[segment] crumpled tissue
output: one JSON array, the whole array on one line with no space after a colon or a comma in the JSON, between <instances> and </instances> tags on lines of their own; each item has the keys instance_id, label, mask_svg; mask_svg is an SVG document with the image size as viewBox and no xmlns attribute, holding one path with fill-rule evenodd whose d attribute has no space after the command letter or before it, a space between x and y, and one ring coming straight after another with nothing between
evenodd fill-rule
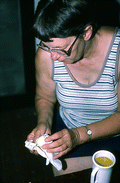
<instances>
[{"instance_id":1,"label":"crumpled tissue","mask_svg":"<svg viewBox=\"0 0 120 183\"><path fill-rule=\"evenodd\" d=\"M33 140L27 141L25 141L25 147L32 151L34 150L38 150L37 151L42 157L46 158L46 165L50 164L48 163L50 162L59 172L62 168L62 162L58 159L54 160L53 157L55 154L58 154L56 153L49 153L44 149L42 149L42 145L45 145L43 144L48 143L44 141L47 136L48 138L48 134L45 134L41 136L35 141L37 142L33 143Z\"/></svg>"}]
</instances>

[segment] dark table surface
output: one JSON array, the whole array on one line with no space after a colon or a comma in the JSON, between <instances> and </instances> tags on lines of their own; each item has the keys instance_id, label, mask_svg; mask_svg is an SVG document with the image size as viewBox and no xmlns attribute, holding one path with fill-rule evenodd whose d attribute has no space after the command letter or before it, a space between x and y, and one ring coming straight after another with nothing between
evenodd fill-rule
<instances>
[{"instance_id":1,"label":"dark table surface","mask_svg":"<svg viewBox=\"0 0 120 183\"><path fill-rule=\"evenodd\" d=\"M68 174L55 177L49 178L36 182L30 182L33 183L90 183L90 177L92 169L89 169L85 170L73 173ZM111 179L110 183L120 183L120 166L115 166L113 170Z\"/></svg>"},{"instance_id":2,"label":"dark table surface","mask_svg":"<svg viewBox=\"0 0 120 183\"><path fill-rule=\"evenodd\" d=\"M90 176L92 169L89 169L85 170L73 173L68 174L55 177L49 178L51 179L47 179L37 182L30 182L33 183L90 183Z\"/></svg>"}]
</instances>

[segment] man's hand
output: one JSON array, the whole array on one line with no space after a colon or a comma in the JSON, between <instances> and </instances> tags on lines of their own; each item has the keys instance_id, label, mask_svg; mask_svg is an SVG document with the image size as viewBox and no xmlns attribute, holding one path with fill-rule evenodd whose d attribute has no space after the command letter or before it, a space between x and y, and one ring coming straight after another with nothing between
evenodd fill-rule
<instances>
[{"instance_id":1,"label":"man's hand","mask_svg":"<svg viewBox=\"0 0 120 183\"><path fill-rule=\"evenodd\" d=\"M59 153L53 157L55 158L53 159L56 159L64 155L74 148L76 146L80 144L80 136L78 131L77 128L75 129L64 129L50 136L45 139L46 142L50 142L53 141L52 143L43 145L42 147L43 149L47 149L47 152L52 153Z\"/></svg>"},{"instance_id":2,"label":"man's hand","mask_svg":"<svg viewBox=\"0 0 120 183\"><path fill-rule=\"evenodd\" d=\"M36 139L40 137L41 136L46 133L47 134L51 134L51 131L49 125L45 123L41 123L37 125L36 128L35 127L29 135L28 134L27 141L32 140L34 141L32 142L36 142ZM30 152L35 154L38 155L38 152L36 151L30 151Z\"/></svg>"}]
</instances>

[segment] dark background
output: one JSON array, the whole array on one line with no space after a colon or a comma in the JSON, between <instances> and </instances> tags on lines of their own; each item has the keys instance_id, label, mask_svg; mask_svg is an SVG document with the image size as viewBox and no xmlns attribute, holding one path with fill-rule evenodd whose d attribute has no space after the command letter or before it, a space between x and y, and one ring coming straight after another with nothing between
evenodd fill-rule
<instances>
[{"instance_id":1,"label":"dark background","mask_svg":"<svg viewBox=\"0 0 120 183\"><path fill-rule=\"evenodd\" d=\"M31 30L32 25L33 21L34 7L34 0L27 1L29 0L2 0L0 2L0 15L1 19L0 30L0 57L0 89L1 109L2 111L17 108L28 106L34 106L35 83L35 70L34 66L35 48L35 41L34 36Z\"/></svg>"}]
</instances>

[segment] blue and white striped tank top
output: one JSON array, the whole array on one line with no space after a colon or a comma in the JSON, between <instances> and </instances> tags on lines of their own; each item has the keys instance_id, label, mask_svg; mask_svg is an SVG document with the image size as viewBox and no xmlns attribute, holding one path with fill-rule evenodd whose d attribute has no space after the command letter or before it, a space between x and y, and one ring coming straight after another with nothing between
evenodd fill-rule
<instances>
[{"instance_id":1,"label":"blue and white striped tank top","mask_svg":"<svg viewBox=\"0 0 120 183\"><path fill-rule=\"evenodd\" d=\"M88 86L82 85L78 82L72 77L71 76L70 72L66 67L66 65L62 62L56 61L54 62L53 79L56 83L56 93L58 101L60 104L60 114L65 124L68 128L74 128L84 126L88 124L96 122L105 118L109 116L117 111L118 102L117 97L117 90L118 78L117 73L118 73L117 69L118 63L118 53L117 53L120 40L120 29L116 28L116 30L110 45L109 50L107 54L100 74L96 80L95 82Z\"/></svg>"}]
</instances>

